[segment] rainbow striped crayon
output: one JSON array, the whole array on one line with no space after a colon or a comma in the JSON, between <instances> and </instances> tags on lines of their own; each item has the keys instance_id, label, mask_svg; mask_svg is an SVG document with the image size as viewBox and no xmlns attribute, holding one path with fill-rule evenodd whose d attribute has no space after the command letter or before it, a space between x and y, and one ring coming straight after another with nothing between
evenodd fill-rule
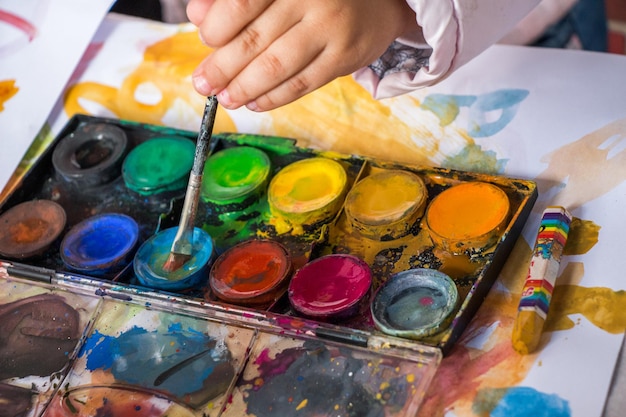
<instances>
[{"instance_id":1,"label":"rainbow striped crayon","mask_svg":"<svg viewBox=\"0 0 626 417\"><path fill-rule=\"evenodd\" d=\"M562 253L566 243L572 218L571 214L564 207L550 206L544 210L529 267L528 274L523 289L518 309L518 314L514 324L512 339L514 349L523 355L531 353L538 347L542 334L543 326L547 316L555 282L558 274Z\"/></svg>"}]
</instances>

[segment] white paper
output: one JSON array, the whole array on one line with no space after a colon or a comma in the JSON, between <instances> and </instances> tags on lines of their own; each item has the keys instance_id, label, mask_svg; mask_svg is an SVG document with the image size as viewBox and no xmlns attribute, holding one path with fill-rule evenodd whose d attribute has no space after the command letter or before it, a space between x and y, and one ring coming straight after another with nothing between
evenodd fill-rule
<instances>
[{"instance_id":1,"label":"white paper","mask_svg":"<svg viewBox=\"0 0 626 417\"><path fill-rule=\"evenodd\" d=\"M13 81L18 91L4 102L4 110L0 111L0 139L2 143L2 152L0 152L0 183L3 187L17 166L22 157L44 124L97 28L114 0L0 0L0 81Z\"/></svg>"}]
</instances>

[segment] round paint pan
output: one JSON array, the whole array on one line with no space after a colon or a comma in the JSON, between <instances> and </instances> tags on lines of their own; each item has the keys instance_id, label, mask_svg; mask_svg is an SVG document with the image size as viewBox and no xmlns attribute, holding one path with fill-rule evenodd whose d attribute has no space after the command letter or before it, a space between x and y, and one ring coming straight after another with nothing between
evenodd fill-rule
<instances>
[{"instance_id":1,"label":"round paint pan","mask_svg":"<svg viewBox=\"0 0 626 417\"><path fill-rule=\"evenodd\" d=\"M57 395L50 403L48 412L52 415L57 415L79 417L93 417L98 415L117 416L135 416L139 417L156 416L194 417L196 414L191 408L179 401L156 390L117 383L111 386L101 385L85 385L67 390L63 395Z\"/></svg>"},{"instance_id":2,"label":"round paint pan","mask_svg":"<svg viewBox=\"0 0 626 417\"><path fill-rule=\"evenodd\" d=\"M201 190L201 196L204 201L221 206L241 205L251 196L258 198L265 190L269 176L271 165L268 155L260 149L248 146L242 146L223 149L208 158L204 168Z\"/></svg>"},{"instance_id":3,"label":"round paint pan","mask_svg":"<svg viewBox=\"0 0 626 417\"><path fill-rule=\"evenodd\" d=\"M273 177L268 188L268 197L271 213L286 223L286 228L315 224L333 217L342 206L347 183L347 174L340 162L319 156L294 162L286 166Z\"/></svg>"},{"instance_id":4,"label":"round paint pan","mask_svg":"<svg viewBox=\"0 0 626 417\"><path fill-rule=\"evenodd\" d=\"M192 254L191 258L178 269L171 272L164 271L163 267L170 254L172 244L178 230L177 226L160 231L142 244L135 255L133 268L137 278L142 285L152 288L166 290L181 290L193 288L203 281L207 279L208 268L214 252L214 246L211 236L198 227L194 228Z\"/></svg>"},{"instance_id":5,"label":"round paint pan","mask_svg":"<svg viewBox=\"0 0 626 417\"><path fill-rule=\"evenodd\" d=\"M483 182L468 182L453 186L443 191L433 199L426 210L425 223L434 244L454 254L461 254L468 250L481 250L493 246L498 240L506 224L510 207L510 203L507 195L502 189L495 185Z\"/></svg>"},{"instance_id":6,"label":"round paint pan","mask_svg":"<svg viewBox=\"0 0 626 417\"><path fill-rule=\"evenodd\" d=\"M343 254L333 254L320 257L306 264L296 272L289 283L288 294L289 300L294 310L303 315L310 318L325 320L336 319L346 319L356 314L369 293L372 281L372 275L369 265L356 256Z\"/></svg>"},{"instance_id":7,"label":"round paint pan","mask_svg":"<svg viewBox=\"0 0 626 417\"><path fill-rule=\"evenodd\" d=\"M83 186L95 186L107 183L119 177L123 161L128 151L128 140L125 132L119 127L106 123L90 123L81 126L75 131L62 139L53 151L52 162L56 172L67 181Z\"/></svg>"},{"instance_id":8,"label":"round paint pan","mask_svg":"<svg viewBox=\"0 0 626 417\"><path fill-rule=\"evenodd\" d=\"M125 158L122 168L122 173L126 187L142 195L153 195L165 192L183 190L187 185L190 171L192 167L195 153L195 143L187 138L172 136L152 138L135 147Z\"/></svg>"},{"instance_id":9,"label":"round paint pan","mask_svg":"<svg viewBox=\"0 0 626 417\"><path fill-rule=\"evenodd\" d=\"M21 203L11 208L0 216L0 255L15 259L21 259L28 258L42 254L62 232L66 224L66 214L64 209L57 203L47 200L35 200Z\"/></svg>"},{"instance_id":10,"label":"round paint pan","mask_svg":"<svg viewBox=\"0 0 626 417\"><path fill-rule=\"evenodd\" d=\"M123 269L132 258L132 254L138 241L139 233L139 227L135 220L125 214L107 213L90 217L72 227L61 242L60 255L67 268L83 273L95 275L102 275Z\"/></svg>"},{"instance_id":11,"label":"round paint pan","mask_svg":"<svg viewBox=\"0 0 626 417\"><path fill-rule=\"evenodd\" d=\"M405 338L416 339L437 333L447 327L456 308L458 297L458 292L456 286L450 277L440 271L428 269L411 269L394 274L379 288L370 307L374 322L377 328L387 334Z\"/></svg>"},{"instance_id":12,"label":"round paint pan","mask_svg":"<svg viewBox=\"0 0 626 417\"><path fill-rule=\"evenodd\" d=\"M417 175L409 171L397 170L388 170L375 173L366 177L360 181L351 189L346 198L345 211L351 225L363 236L376 240L389 240L398 238L407 234L418 220L423 216L426 205L428 193L423 180Z\"/></svg>"},{"instance_id":13,"label":"round paint pan","mask_svg":"<svg viewBox=\"0 0 626 417\"><path fill-rule=\"evenodd\" d=\"M280 243L270 240L250 240L235 245L220 255L212 265L209 275L209 281L212 291L220 300L236 304L249 305L255 305L266 304L276 299L286 288L292 268L290 256L286 248Z\"/></svg>"}]
</instances>

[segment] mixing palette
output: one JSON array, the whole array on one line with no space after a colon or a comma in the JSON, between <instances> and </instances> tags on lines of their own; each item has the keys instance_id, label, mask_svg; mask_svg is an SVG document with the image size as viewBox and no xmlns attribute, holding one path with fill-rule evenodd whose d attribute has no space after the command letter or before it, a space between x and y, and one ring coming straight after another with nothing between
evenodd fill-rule
<instances>
[{"instance_id":1,"label":"mixing palette","mask_svg":"<svg viewBox=\"0 0 626 417\"><path fill-rule=\"evenodd\" d=\"M178 270L166 273L162 267L176 232L193 157L196 133L123 121L79 115L72 118L56 140L0 208L0 377L0 401L20 416L231 416L337 415L414 416L442 356L449 351L479 307L512 248L538 195L532 181L428 167L412 166L297 147L292 139L242 134L222 134L205 165L191 259Z\"/></svg>"}]
</instances>

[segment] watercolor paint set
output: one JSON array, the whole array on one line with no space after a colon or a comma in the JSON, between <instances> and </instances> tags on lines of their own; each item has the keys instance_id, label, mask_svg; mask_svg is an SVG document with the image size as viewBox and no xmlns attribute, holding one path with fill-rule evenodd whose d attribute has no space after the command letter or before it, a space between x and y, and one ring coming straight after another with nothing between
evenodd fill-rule
<instances>
[{"instance_id":1,"label":"watercolor paint set","mask_svg":"<svg viewBox=\"0 0 626 417\"><path fill-rule=\"evenodd\" d=\"M293 139L245 134L221 134L204 167L190 259L174 271L163 268L178 228L194 153L197 133L106 118L75 115L0 207L0 401L3 417L101 416L414 416L443 356L448 353L481 304L512 249L538 196L534 181L397 163L298 147Z\"/></svg>"}]
</instances>

